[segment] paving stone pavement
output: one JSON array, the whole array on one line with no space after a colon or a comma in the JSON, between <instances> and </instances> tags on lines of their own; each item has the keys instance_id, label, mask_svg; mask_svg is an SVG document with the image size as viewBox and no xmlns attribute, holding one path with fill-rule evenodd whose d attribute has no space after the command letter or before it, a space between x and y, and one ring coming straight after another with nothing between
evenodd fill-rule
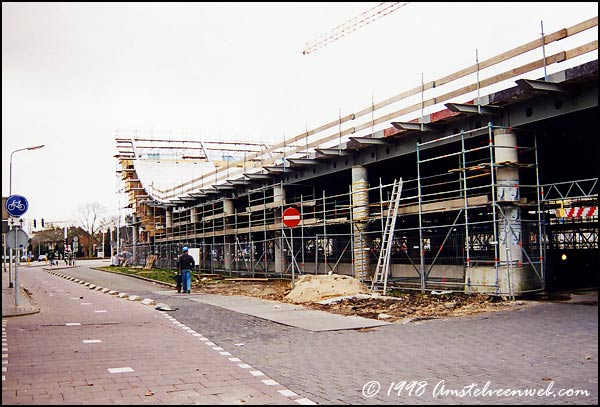
<instances>
[{"instance_id":1,"label":"paving stone pavement","mask_svg":"<svg viewBox=\"0 0 600 407\"><path fill-rule=\"evenodd\" d=\"M597 306L565 304L539 304L513 311L468 317L350 331L312 332L277 325L213 307L182 307L176 312L177 318L192 326L202 326L202 330L216 342L228 346L243 343L237 353L294 391L302 391L305 396L319 403L336 404L597 404L598 373ZM482 390L489 380L488 390L509 389L547 389L551 382L555 393L540 397L523 396L497 397L491 396L477 397L468 395L452 397L448 390L460 390L473 383ZM588 390L589 396L558 397L558 389ZM377 393L366 397L367 383L381 386ZM401 385L402 381L413 382L413 393Z\"/></svg>"},{"instance_id":2,"label":"paving stone pavement","mask_svg":"<svg viewBox=\"0 0 600 407\"><path fill-rule=\"evenodd\" d=\"M229 310L189 300L189 296L159 295L152 285L135 282L130 288L127 277L111 276L113 284L143 298L150 297L178 308L168 314L191 329L200 333L218 346L225 349L304 399L321 404L598 404L598 306L560 303L535 303L512 310L471 316L355 330L316 332L290 327ZM73 269L63 271L97 284L93 279L97 272ZM142 305L118 300L130 307ZM534 391L535 395L522 395L522 391ZM103 274L98 280L111 284ZM575 395L576 390L587 392Z\"/></svg>"},{"instance_id":3,"label":"paving stone pavement","mask_svg":"<svg viewBox=\"0 0 600 407\"><path fill-rule=\"evenodd\" d=\"M125 404L129 405L148 404L307 404L311 402L286 388L224 348L218 346L200 333L178 321L176 317L139 302L101 292L94 286L79 283L37 270L23 272L23 281L40 311L36 314L2 319L3 352L2 365L2 404Z\"/></svg>"}]
</instances>

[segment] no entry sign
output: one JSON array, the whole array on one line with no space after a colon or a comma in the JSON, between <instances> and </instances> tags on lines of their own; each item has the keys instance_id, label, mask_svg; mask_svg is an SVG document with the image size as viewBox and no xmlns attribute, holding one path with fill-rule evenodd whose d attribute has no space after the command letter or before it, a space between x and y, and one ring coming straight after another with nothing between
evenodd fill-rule
<instances>
[{"instance_id":1,"label":"no entry sign","mask_svg":"<svg viewBox=\"0 0 600 407\"><path fill-rule=\"evenodd\" d=\"M300 213L298 210L293 207L288 207L290 208L285 209L282 215L282 219L285 226L292 228L296 226L300 223L301 218Z\"/></svg>"}]
</instances>

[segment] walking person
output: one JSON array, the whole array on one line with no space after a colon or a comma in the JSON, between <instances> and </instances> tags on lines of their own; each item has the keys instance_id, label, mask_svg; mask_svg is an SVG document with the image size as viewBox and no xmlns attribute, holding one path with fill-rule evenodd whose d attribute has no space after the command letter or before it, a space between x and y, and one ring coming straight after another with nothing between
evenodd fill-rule
<instances>
[{"instance_id":1,"label":"walking person","mask_svg":"<svg viewBox=\"0 0 600 407\"><path fill-rule=\"evenodd\" d=\"M183 293L191 293L191 270L193 270L195 263L194 258L188 254L188 247L184 246L182 249L182 254L179 258L177 262L177 267L181 274L182 290Z\"/></svg>"}]
</instances>

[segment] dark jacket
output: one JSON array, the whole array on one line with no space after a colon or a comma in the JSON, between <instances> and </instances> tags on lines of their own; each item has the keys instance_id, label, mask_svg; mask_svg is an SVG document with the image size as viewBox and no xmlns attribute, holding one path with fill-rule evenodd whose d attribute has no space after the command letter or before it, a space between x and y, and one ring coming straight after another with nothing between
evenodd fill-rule
<instances>
[{"instance_id":1,"label":"dark jacket","mask_svg":"<svg viewBox=\"0 0 600 407\"><path fill-rule=\"evenodd\" d=\"M194 268L195 264L194 258L190 255L186 253L183 253L179 258L177 262L177 266L178 270L190 270Z\"/></svg>"}]
</instances>

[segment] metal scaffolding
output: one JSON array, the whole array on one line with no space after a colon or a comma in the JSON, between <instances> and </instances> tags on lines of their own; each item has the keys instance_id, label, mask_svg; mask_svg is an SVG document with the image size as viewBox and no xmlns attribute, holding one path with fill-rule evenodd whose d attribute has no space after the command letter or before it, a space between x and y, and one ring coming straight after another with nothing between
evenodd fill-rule
<instances>
[{"instance_id":1,"label":"metal scaffolding","mask_svg":"<svg viewBox=\"0 0 600 407\"><path fill-rule=\"evenodd\" d=\"M403 187L389 249L386 253L389 269L385 276L390 287L424 291L431 289L473 292L483 291L507 296L544 287L545 208L549 193L561 193L559 186L540 186L536 137L523 130L491 124L457 131L450 135L415 143L414 152L394 159L398 165L393 174L374 173L363 179L337 185L326 180L327 172L310 184L289 176L294 167L319 165L352 156L353 151L389 143L390 138L412 131L426 131L435 135L435 127L425 123L422 117L411 122L394 122L391 130L374 132L374 126L423 109L478 89L475 105L449 104L448 109L475 109L479 114L494 110L494 105L481 105L480 89L514 77L516 72L526 73L597 49L597 42L544 58L480 81L479 71L541 47L537 40L436 81L430 82L357 112L311 130L272 146L248 146L241 161L226 162L201 176L167 189L142 184L136 173L136 154L128 140L118 139L120 168L132 213L130 224L139 235L134 264L144 264L148 255L156 255L158 267L173 267L182 246L200 248L199 270L204 273L243 277L295 278L295 274L324 274L332 272L354 276L369 284L381 252L394 184L381 179L403 178ZM548 44L597 26L596 18L545 36L542 44ZM283 209L296 206L302 216L297 231L286 230L281 218ZM373 113L421 93L421 102L375 118ZM476 83L443 93L443 86L463 78L470 73L477 73ZM191 159L208 158L207 150L225 148L205 142L198 145ZM494 141L496 134L513 133L518 143L507 145ZM531 272L529 281L514 281L526 267ZM351 121L371 113L372 119L358 125ZM516 174L521 178L516 188L506 174ZM506 151L516 158L498 160ZM361 138L358 133L369 130L373 133ZM425 91L438 93L425 100ZM518 196L506 199L515 190ZM513 239L515 244L503 243Z\"/></svg>"}]
</instances>

